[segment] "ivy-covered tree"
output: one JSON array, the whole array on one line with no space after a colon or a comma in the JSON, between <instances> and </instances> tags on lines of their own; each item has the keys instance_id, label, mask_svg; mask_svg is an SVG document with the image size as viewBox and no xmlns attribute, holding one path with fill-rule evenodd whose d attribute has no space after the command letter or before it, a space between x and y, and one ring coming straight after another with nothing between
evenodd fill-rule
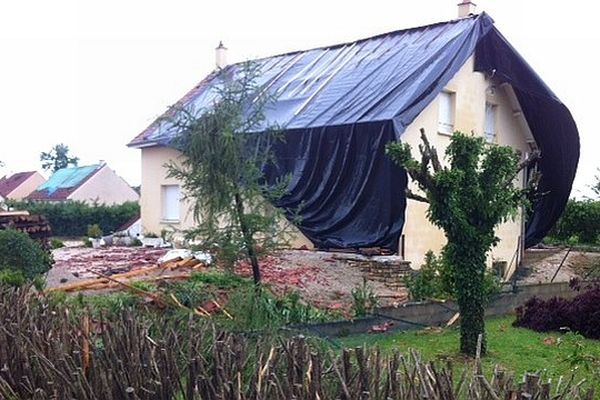
<instances>
[{"instance_id":1,"label":"ivy-covered tree","mask_svg":"<svg viewBox=\"0 0 600 400\"><path fill-rule=\"evenodd\" d=\"M527 203L527 196L534 187L537 179L533 179L530 187L524 189L515 186L515 181L520 171L538 159L538 153L520 163L520 155L510 147L487 144L482 137L468 136L460 132L455 132L446 151L447 166L443 166L435 148L431 146L422 128L421 132L420 161L414 158L409 144L402 142L388 143L387 153L399 165L405 168L411 179L416 182L423 195L407 190L407 198L428 203L427 217L435 225L443 230L447 240L442 252L443 260L451 268L461 318L460 329L460 351L475 356L479 334L483 335L482 354L486 352L484 317L484 275L486 267L486 253L500 240L495 234L495 228L502 222L517 215L521 206Z\"/></svg>"},{"instance_id":2,"label":"ivy-covered tree","mask_svg":"<svg viewBox=\"0 0 600 400\"><path fill-rule=\"evenodd\" d=\"M79 157L69 157L69 147L63 143L59 143L52 148L49 152L42 152L40 155L40 160L42 163L42 168L45 170L49 170L52 172L56 172L56 171L69 166L78 166Z\"/></svg>"},{"instance_id":3,"label":"ivy-covered tree","mask_svg":"<svg viewBox=\"0 0 600 400\"><path fill-rule=\"evenodd\" d=\"M272 185L267 183L263 172L266 166L273 161L273 145L280 139L281 133L276 127L266 126L264 110L273 100L261 91L256 81L259 71L255 64L245 63L234 77L226 71L221 72L220 86L216 87L217 99L210 108L203 110L179 109L173 111L176 118L166 121L179 131L173 145L182 152L183 158L170 162L167 166L169 175L181 181L187 199L191 202L197 227L188 232L188 236L202 243L204 248L215 251L221 262L231 267L238 259L248 258L252 266L254 282L258 284L261 278L258 260L259 252L278 248L286 242L288 225L283 223L285 219L281 211L273 207L271 203L285 193L287 181L283 179Z\"/></svg>"}]
</instances>

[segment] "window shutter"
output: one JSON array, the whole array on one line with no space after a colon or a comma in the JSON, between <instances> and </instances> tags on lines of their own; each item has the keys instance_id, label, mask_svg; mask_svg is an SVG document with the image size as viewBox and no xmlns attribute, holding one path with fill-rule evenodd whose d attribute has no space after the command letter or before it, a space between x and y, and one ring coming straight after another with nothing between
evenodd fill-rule
<instances>
[{"instance_id":1,"label":"window shutter","mask_svg":"<svg viewBox=\"0 0 600 400\"><path fill-rule=\"evenodd\" d=\"M454 129L454 94L447 92L441 92L439 96L438 128L438 132L448 134L452 134Z\"/></svg>"},{"instance_id":2,"label":"window shutter","mask_svg":"<svg viewBox=\"0 0 600 400\"><path fill-rule=\"evenodd\" d=\"M496 133L495 130L496 118L496 114L497 106L486 102L485 113L484 134L487 142L491 143L494 141Z\"/></svg>"},{"instance_id":3,"label":"window shutter","mask_svg":"<svg viewBox=\"0 0 600 400\"><path fill-rule=\"evenodd\" d=\"M162 216L164 220L174 221L178 221L180 217L180 189L178 185L163 185L162 189L163 193Z\"/></svg>"}]
</instances>

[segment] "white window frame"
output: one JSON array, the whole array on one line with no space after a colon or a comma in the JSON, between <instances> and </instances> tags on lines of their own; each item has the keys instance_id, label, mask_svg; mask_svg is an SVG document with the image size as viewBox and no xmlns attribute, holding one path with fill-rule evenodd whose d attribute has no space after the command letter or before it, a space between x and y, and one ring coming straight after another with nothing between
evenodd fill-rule
<instances>
[{"instance_id":1,"label":"white window frame","mask_svg":"<svg viewBox=\"0 0 600 400\"><path fill-rule=\"evenodd\" d=\"M452 135L455 129L456 100L456 96L455 92L445 90L440 93L438 97L438 133L445 135Z\"/></svg>"},{"instance_id":2,"label":"white window frame","mask_svg":"<svg viewBox=\"0 0 600 400\"><path fill-rule=\"evenodd\" d=\"M495 104L490 102L486 102L485 105L484 130L483 128L484 136L485 140L489 143L495 143L497 134L497 122L498 106Z\"/></svg>"},{"instance_id":3,"label":"white window frame","mask_svg":"<svg viewBox=\"0 0 600 400\"><path fill-rule=\"evenodd\" d=\"M167 222L180 222L181 204L181 197L180 186L175 184L169 185L161 185L161 220Z\"/></svg>"}]
</instances>

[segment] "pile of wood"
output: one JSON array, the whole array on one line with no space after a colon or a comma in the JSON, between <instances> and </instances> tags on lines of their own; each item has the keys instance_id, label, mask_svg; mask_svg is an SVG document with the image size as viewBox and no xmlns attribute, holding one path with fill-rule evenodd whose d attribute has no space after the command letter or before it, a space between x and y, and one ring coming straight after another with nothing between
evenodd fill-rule
<instances>
[{"instance_id":1,"label":"pile of wood","mask_svg":"<svg viewBox=\"0 0 600 400\"><path fill-rule=\"evenodd\" d=\"M46 241L51 236L52 232L51 228L46 218L41 215L29 215L29 213L25 211L7 211L5 212L0 212L0 230L13 229L26 233L34 240Z\"/></svg>"},{"instance_id":2,"label":"pile of wood","mask_svg":"<svg viewBox=\"0 0 600 400\"><path fill-rule=\"evenodd\" d=\"M88 279L51 288L47 292L59 291L66 292L74 292L88 290L93 290L112 289L120 287L129 287L129 283L134 282L156 282L170 280L187 279L193 271L197 271L202 269L207 265L194 257L181 258L179 257L160 264L156 264L149 267L137 268L130 271L109 276L97 272L89 271L99 276L95 278Z\"/></svg>"}]
</instances>

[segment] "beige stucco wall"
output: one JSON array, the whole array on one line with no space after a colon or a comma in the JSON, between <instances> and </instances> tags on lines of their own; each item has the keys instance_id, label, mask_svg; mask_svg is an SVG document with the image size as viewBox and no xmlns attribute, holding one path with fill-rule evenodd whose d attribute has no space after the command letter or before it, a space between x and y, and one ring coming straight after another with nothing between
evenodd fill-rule
<instances>
[{"instance_id":1,"label":"beige stucco wall","mask_svg":"<svg viewBox=\"0 0 600 400\"><path fill-rule=\"evenodd\" d=\"M88 203L92 203L96 202L107 205L120 204L130 201L139 201L139 195L129 185L124 179L119 176L110 168L106 164L85 182L68 197L68 200L81 201Z\"/></svg>"},{"instance_id":2,"label":"beige stucco wall","mask_svg":"<svg viewBox=\"0 0 600 400\"><path fill-rule=\"evenodd\" d=\"M46 181L44 177L38 172L33 173L29 178L7 195L7 199L20 200L26 197L30 194L39 186Z\"/></svg>"},{"instance_id":3,"label":"beige stucco wall","mask_svg":"<svg viewBox=\"0 0 600 400\"><path fill-rule=\"evenodd\" d=\"M167 221L162 221L162 185L176 185L180 183L175 179L167 177L167 170L164 166L172 160L181 160L181 153L174 149L159 146L142 148L142 173L141 196L140 202L141 206L142 228L145 233L150 232L160 234L162 230L176 231L184 231L194 227L195 224L189 200L182 199L180 203L180 218L179 222ZM303 246L312 247L312 245L304 235L294 228L295 234L289 246L296 248ZM183 190L182 197L184 197Z\"/></svg>"},{"instance_id":4,"label":"beige stucco wall","mask_svg":"<svg viewBox=\"0 0 600 400\"><path fill-rule=\"evenodd\" d=\"M162 221L162 185L178 185L179 183L175 178L167 178L167 169L163 166L172 160L177 160L182 155L174 149L165 147L149 147L142 149L142 169L141 192L140 203L141 207L142 229L144 233L151 233L160 234L163 229L187 230L193 227L193 217L188 202L182 199L180 211L180 218L179 222L167 221Z\"/></svg>"},{"instance_id":5,"label":"beige stucco wall","mask_svg":"<svg viewBox=\"0 0 600 400\"><path fill-rule=\"evenodd\" d=\"M445 89L455 94L455 129L466 133L473 132L477 135L483 135L486 100L497 106L496 133L496 144L509 145L525 154L529 149L522 126L513 114L513 108L510 103L508 95L505 90L496 84L495 95L485 94L491 82L483 73L473 72L473 58L471 57L448 84ZM408 199L406 214L406 220L403 232L405 245L404 250L405 259L409 260L414 268L418 268L422 263L425 253L429 250L439 253L446 241L442 231L431 224L426 217L427 204ZM438 150L439 155L443 155L450 141L450 136L438 133L438 100L436 99L421 113L402 135L401 140L411 144L415 157L419 158L418 147L420 140L420 128L424 128L430 141ZM522 219L520 216L513 221L506 222L499 226L497 234L501 241L491 252L488 260L504 260L510 263L516 251L521 233ZM418 193L417 185L411 184L411 190ZM522 185L522 176L515 184ZM513 261L513 268L517 262Z\"/></svg>"}]
</instances>

